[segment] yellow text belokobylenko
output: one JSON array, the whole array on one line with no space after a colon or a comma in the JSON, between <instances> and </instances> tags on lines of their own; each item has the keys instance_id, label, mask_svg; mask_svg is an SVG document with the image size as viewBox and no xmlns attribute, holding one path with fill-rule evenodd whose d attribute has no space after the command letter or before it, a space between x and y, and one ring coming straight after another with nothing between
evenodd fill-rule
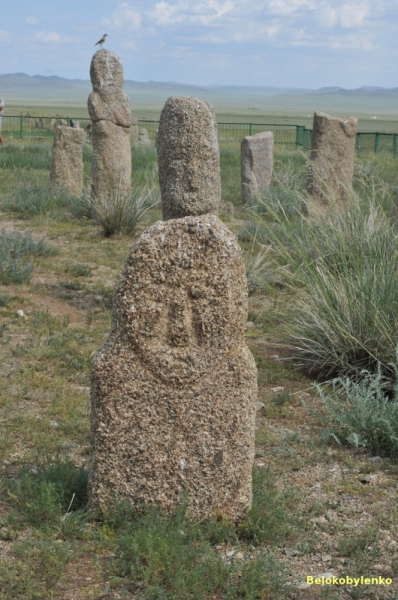
<instances>
[{"instance_id":1,"label":"yellow text belokobylenko","mask_svg":"<svg viewBox=\"0 0 398 600\"><path fill-rule=\"evenodd\" d=\"M366 577L362 576L357 578L348 576L342 577L332 576L334 577L324 577L326 576L319 577L307 576L306 581L307 585L351 585L355 587L359 585L392 585L392 578L374 577Z\"/></svg>"}]
</instances>

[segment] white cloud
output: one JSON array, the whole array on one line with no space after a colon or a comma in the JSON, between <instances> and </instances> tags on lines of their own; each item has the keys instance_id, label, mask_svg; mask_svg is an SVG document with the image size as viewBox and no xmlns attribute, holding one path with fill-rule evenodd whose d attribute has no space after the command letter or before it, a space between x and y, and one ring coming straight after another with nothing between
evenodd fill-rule
<instances>
[{"instance_id":1,"label":"white cloud","mask_svg":"<svg viewBox=\"0 0 398 600\"><path fill-rule=\"evenodd\" d=\"M370 3L366 1L359 4L343 4L341 8L340 19L341 24L344 28L348 28L359 27L363 25L364 20L370 13Z\"/></svg>"},{"instance_id":2,"label":"white cloud","mask_svg":"<svg viewBox=\"0 0 398 600\"><path fill-rule=\"evenodd\" d=\"M30 25L34 25L39 23L39 19L38 19L35 17L27 17L24 21L24 23Z\"/></svg>"},{"instance_id":3,"label":"white cloud","mask_svg":"<svg viewBox=\"0 0 398 600\"><path fill-rule=\"evenodd\" d=\"M162 0L162 1L155 4L155 9L149 13L150 18L151 18L161 25L172 24L180 22L184 20L184 11L188 9L188 5L187 2L182 1L175 5L171 5L166 2Z\"/></svg>"},{"instance_id":4,"label":"white cloud","mask_svg":"<svg viewBox=\"0 0 398 600\"><path fill-rule=\"evenodd\" d=\"M110 19L102 19L101 24L109 28L120 28L126 26L132 27L137 30L141 25L142 19L141 14L130 5L127 3L121 3L117 8L112 14Z\"/></svg>"},{"instance_id":5,"label":"white cloud","mask_svg":"<svg viewBox=\"0 0 398 600\"><path fill-rule=\"evenodd\" d=\"M45 43L58 42L61 40L61 36L56 32L55 31L51 32L39 32L35 35L35 39L36 39Z\"/></svg>"},{"instance_id":6,"label":"white cloud","mask_svg":"<svg viewBox=\"0 0 398 600\"><path fill-rule=\"evenodd\" d=\"M288 15L293 13L303 8L311 9L315 9L317 4L315 0L270 0L267 2L267 6L272 14L279 15Z\"/></svg>"},{"instance_id":7,"label":"white cloud","mask_svg":"<svg viewBox=\"0 0 398 600\"><path fill-rule=\"evenodd\" d=\"M227 0L223 3L213 0L205 0L202 2L189 4L186 0L181 0L176 4L172 5L165 1L161 0L155 4L155 9L148 14L150 18L160 25L170 25L185 22L195 24L209 25L213 21L219 19L234 9L234 5L231 0Z\"/></svg>"}]
</instances>

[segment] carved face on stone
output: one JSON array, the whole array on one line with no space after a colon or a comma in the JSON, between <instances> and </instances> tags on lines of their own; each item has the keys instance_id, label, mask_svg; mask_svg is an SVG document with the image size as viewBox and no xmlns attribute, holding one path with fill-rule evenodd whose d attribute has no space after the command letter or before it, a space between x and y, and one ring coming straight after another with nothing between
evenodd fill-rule
<instances>
[{"instance_id":1,"label":"carved face on stone","mask_svg":"<svg viewBox=\"0 0 398 600\"><path fill-rule=\"evenodd\" d=\"M243 335L247 309L245 278L242 260L234 238L216 217L207 215L203 218L190 217L157 224L146 231L133 248L117 291L114 318L121 334L127 336L134 350L155 375L166 381L183 384L192 382L210 372Z\"/></svg>"}]
</instances>

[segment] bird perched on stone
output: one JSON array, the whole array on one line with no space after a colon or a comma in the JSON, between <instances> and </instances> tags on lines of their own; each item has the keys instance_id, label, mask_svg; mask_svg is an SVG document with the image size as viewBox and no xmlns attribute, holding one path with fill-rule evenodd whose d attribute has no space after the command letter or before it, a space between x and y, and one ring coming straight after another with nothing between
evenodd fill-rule
<instances>
[{"instance_id":1,"label":"bird perched on stone","mask_svg":"<svg viewBox=\"0 0 398 600\"><path fill-rule=\"evenodd\" d=\"M106 40L106 36L107 38L108 34L104 34L100 40L95 44L94 43L94 47L96 45L100 45L101 50L102 49L102 45Z\"/></svg>"}]
</instances>

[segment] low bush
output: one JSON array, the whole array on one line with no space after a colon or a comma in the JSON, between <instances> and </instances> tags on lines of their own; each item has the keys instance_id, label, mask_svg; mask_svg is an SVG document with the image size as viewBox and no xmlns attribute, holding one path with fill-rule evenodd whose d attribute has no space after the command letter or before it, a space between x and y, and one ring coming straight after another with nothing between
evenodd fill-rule
<instances>
[{"instance_id":1,"label":"low bush","mask_svg":"<svg viewBox=\"0 0 398 600\"><path fill-rule=\"evenodd\" d=\"M349 378L338 378L332 381L328 390L317 383L316 388L324 408L323 412L310 411L325 423L325 437L332 437L337 443L367 448L374 454L398 458L398 349L397 347L397 360L392 367L395 374L395 382L391 391L391 382L383 377L380 364L376 373L363 372L361 381L354 381Z\"/></svg>"},{"instance_id":2,"label":"low bush","mask_svg":"<svg viewBox=\"0 0 398 600\"><path fill-rule=\"evenodd\" d=\"M35 239L30 232L22 233L15 231L8 231L3 228L0 233L0 280L3 284L18 283L26 283L30 281L33 269L33 264L26 261L26 257L33 256L43 256L52 254L55 251L42 239Z\"/></svg>"}]
</instances>

